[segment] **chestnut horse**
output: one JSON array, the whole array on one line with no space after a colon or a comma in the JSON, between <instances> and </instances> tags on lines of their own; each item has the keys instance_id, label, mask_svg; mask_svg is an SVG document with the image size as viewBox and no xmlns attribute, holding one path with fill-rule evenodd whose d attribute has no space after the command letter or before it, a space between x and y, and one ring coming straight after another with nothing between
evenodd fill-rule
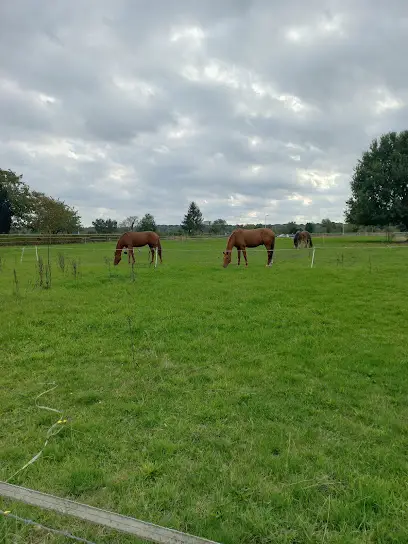
<instances>
[{"instance_id":1,"label":"chestnut horse","mask_svg":"<svg viewBox=\"0 0 408 544\"><path fill-rule=\"evenodd\" d=\"M162 250L159 235L153 231L137 232L130 231L123 234L119 239L117 243L114 258L114 265L117 265L121 261L123 247L128 249L128 262L130 263L130 257L135 264L135 259L133 249L135 247L141 247L147 245L149 246L151 253L151 264L153 263L155 250L157 248L159 258L162 264Z\"/></svg>"},{"instance_id":2,"label":"chestnut horse","mask_svg":"<svg viewBox=\"0 0 408 544\"><path fill-rule=\"evenodd\" d=\"M225 268L231 263L232 249L236 246L238 253L238 266L240 264L241 250L245 260L245 266L248 266L246 248L252 248L264 245L267 250L267 266L272 266L272 262L275 242L275 233L271 230L267 228L258 228L256 229L238 229L234 230L228 239L227 244L226 251L223 252L223 267Z\"/></svg>"},{"instance_id":3,"label":"chestnut horse","mask_svg":"<svg viewBox=\"0 0 408 544\"><path fill-rule=\"evenodd\" d=\"M313 247L313 245L310 233L307 231L297 231L294 237L294 247L297 248L303 243L304 247Z\"/></svg>"}]
</instances>

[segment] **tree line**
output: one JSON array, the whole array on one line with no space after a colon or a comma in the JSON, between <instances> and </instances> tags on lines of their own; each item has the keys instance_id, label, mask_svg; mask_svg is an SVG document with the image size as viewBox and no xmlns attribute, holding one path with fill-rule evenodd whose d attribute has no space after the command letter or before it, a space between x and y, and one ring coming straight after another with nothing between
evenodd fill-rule
<instances>
[{"instance_id":1,"label":"tree line","mask_svg":"<svg viewBox=\"0 0 408 544\"><path fill-rule=\"evenodd\" d=\"M351 182L351 197L346 202L345 217L346 225L334 222L327 218L318 223L309 222L303 225L292 222L277 225L268 224L279 234L292 234L301 228L312 232L326 232L357 231L361 226L372 229L391 228L408 231L408 130L399 133L389 132L372 141L368 150L363 153L353 171ZM23 176L8 170L0 170L0 233L8 233L12 231L28 231L54 234L92 231L98 233L111 233L129 230L149 230L158 231L164 234L181 234L192 235L200 233L219 234L227 234L238 225L228 225L224 219L220 218L212 222L204 221L202 213L195 202L191 202L180 225L157 225L153 216L149 212L141 218L133 215L118 223L117 220L100 218L93 220L91 228L83 228L77 210L62 201L33 190L22 180ZM239 225L247 228L255 228L265 226L261 223L250 225Z\"/></svg>"},{"instance_id":2,"label":"tree line","mask_svg":"<svg viewBox=\"0 0 408 544\"><path fill-rule=\"evenodd\" d=\"M23 232L38 232L51 234L68 233L78 232L81 226L81 222L78 212L61 200L48 196L41 192L33 190L23 181L23 176L17 174L10 170L0 170L0 234L8 234L11 230Z\"/></svg>"},{"instance_id":3,"label":"tree line","mask_svg":"<svg viewBox=\"0 0 408 544\"><path fill-rule=\"evenodd\" d=\"M103 234L124 232L128 230L142 231L151 230L164 235L185 235L190 236L200 234L225 235L231 233L235 228L240 227L249 229L265 227L264 223L242 223L230 224L225 220L221 218L212 221L204 221L202 213L197 205L193 200L190 204L181 224L177 225L157 225L154 218L151 214L147 214L140 219L136 216L130 216L121 222L111 219L97 219L92 222L92 227L85 229L89 232L95 232L99 234ZM292 221L285 224L267 224L266 226L273 229L278 234L293 234L299 230L305 229L312 233L318 233L322 232L329 233L342 232L344 228L343 224L334 222L327 218L318 223L309 222L304 224L297 223ZM352 231L354 227L348 226L348 231Z\"/></svg>"}]
</instances>

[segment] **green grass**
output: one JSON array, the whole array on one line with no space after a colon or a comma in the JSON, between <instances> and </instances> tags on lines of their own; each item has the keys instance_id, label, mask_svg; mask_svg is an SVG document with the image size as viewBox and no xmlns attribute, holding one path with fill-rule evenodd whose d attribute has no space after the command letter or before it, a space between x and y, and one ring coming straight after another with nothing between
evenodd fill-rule
<instances>
[{"instance_id":1,"label":"green grass","mask_svg":"<svg viewBox=\"0 0 408 544\"><path fill-rule=\"evenodd\" d=\"M291 248L291 240L278 239L274 267L266 268L266 250L248 252L249 268L236 267L236 253L229 268L220 267L225 240L163 241L164 264L155 270L147 266L147 248L136 254L137 264L133 279L125 259L115 269L104 261L112 262L113 244L51 247L51 289L39 288L34 248L27 248L20 263L21 248L0 248L0 340L2 349L0 415L0 479L6 480L42 448L48 429L60 415L36 407L35 397L55 383L59 386L37 402L61 410L68 421L60 433L51 438L41 458L15 477L11 482L191 533L227 544L401 542L408 542L407 488L408 338L406 327L408 316L408 249L353 238L316 240L315 267L310 269L311 251L279 251ZM99 542L128 543L138 540L77 521L0 499L0 508ZM48 536L11 519L0 519L0 542L65 542L64 537ZM58 253L65 254L65 273L59 267ZM73 276L72 260L79 262L77 277ZM47 262L47 248L39 247L40 254Z\"/></svg>"}]
</instances>

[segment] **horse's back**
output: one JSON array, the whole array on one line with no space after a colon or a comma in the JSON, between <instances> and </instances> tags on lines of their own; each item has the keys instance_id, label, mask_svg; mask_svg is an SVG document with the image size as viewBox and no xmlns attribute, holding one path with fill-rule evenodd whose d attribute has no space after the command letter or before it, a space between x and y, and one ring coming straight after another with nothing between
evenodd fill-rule
<instances>
[{"instance_id":1,"label":"horse's back","mask_svg":"<svg viewBox=\"0 0 408 544\"><path fill-rule=\"evenodd\" d=\"M245 246L249 248L253 247L257 247L262 244L269 244L273 242L275 238L275 234L271 229L265 228L258 228L254 229L236 229L236 240L240 245Z\"/></svg>"},{"instance_id":2,"label":"horse's back","mask_svg":"<svg viewBox=\"0 0 408 544\"><path fill-rule=\"evenodd\" d=\"M134 246L140 246L149 244L156 243L159 237L154 231L146 231L138 232L133 231L126 233L129 237L131 241Z\"/></svg>"}]
</instances>

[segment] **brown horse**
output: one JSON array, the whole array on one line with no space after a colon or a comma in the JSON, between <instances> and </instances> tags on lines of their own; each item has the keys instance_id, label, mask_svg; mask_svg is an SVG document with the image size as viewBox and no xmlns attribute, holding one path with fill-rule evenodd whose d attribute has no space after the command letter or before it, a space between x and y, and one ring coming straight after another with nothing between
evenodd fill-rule
<instances>
[{"instance_id":1,"label":"brown horse","mask_svg":"<svg viewBox=\"0 0 408 544\"><path fill-rule=\"evenodd\" d=\"M267 266L272 266L272 262L275 242L275 233L271 230L267 228L259 228L257 229L238 229L234 230L228 239L227 244L226 251L223 252L223 267L225 268L231 263L232 249L236 246L238 253L238 265L240 265L241 250L245 260L245 266L248 266L246 248L253 248L262 245L266 247L268 256L267 261Z\"/></svg>"},{"instance_id":2,"label":"brown horse","mask_svg":"<svg viewBox=\"0 0 408 544\"><path fill-rule=\"evenodd\" d=\"M147 245L149 246L151 253L151 259L150 264L153 264L155 249L157 248L159 258L162 264L162 250L159 235L152 231L147 231L143 232L126 232L120 237L117 243L114 258L114 265L117 265L121 261L123 247L128 249L128 262L130 263L130 257L135 264L135 259L133 249L135 247L141 247Z\"/></svg>"},{"instance_id":3,"label":"brown horse","mask_svg":"<svg viewBox=\"0 0 408 544\"><path fill-rule=\"evenodd\" d=\"M297 231L294 237L294 246L296 249L300 247L301 244L303 244L305 248L309 247L313 247L313 245L310 233L307 231Z\"/></svg>"}]
</instances>

